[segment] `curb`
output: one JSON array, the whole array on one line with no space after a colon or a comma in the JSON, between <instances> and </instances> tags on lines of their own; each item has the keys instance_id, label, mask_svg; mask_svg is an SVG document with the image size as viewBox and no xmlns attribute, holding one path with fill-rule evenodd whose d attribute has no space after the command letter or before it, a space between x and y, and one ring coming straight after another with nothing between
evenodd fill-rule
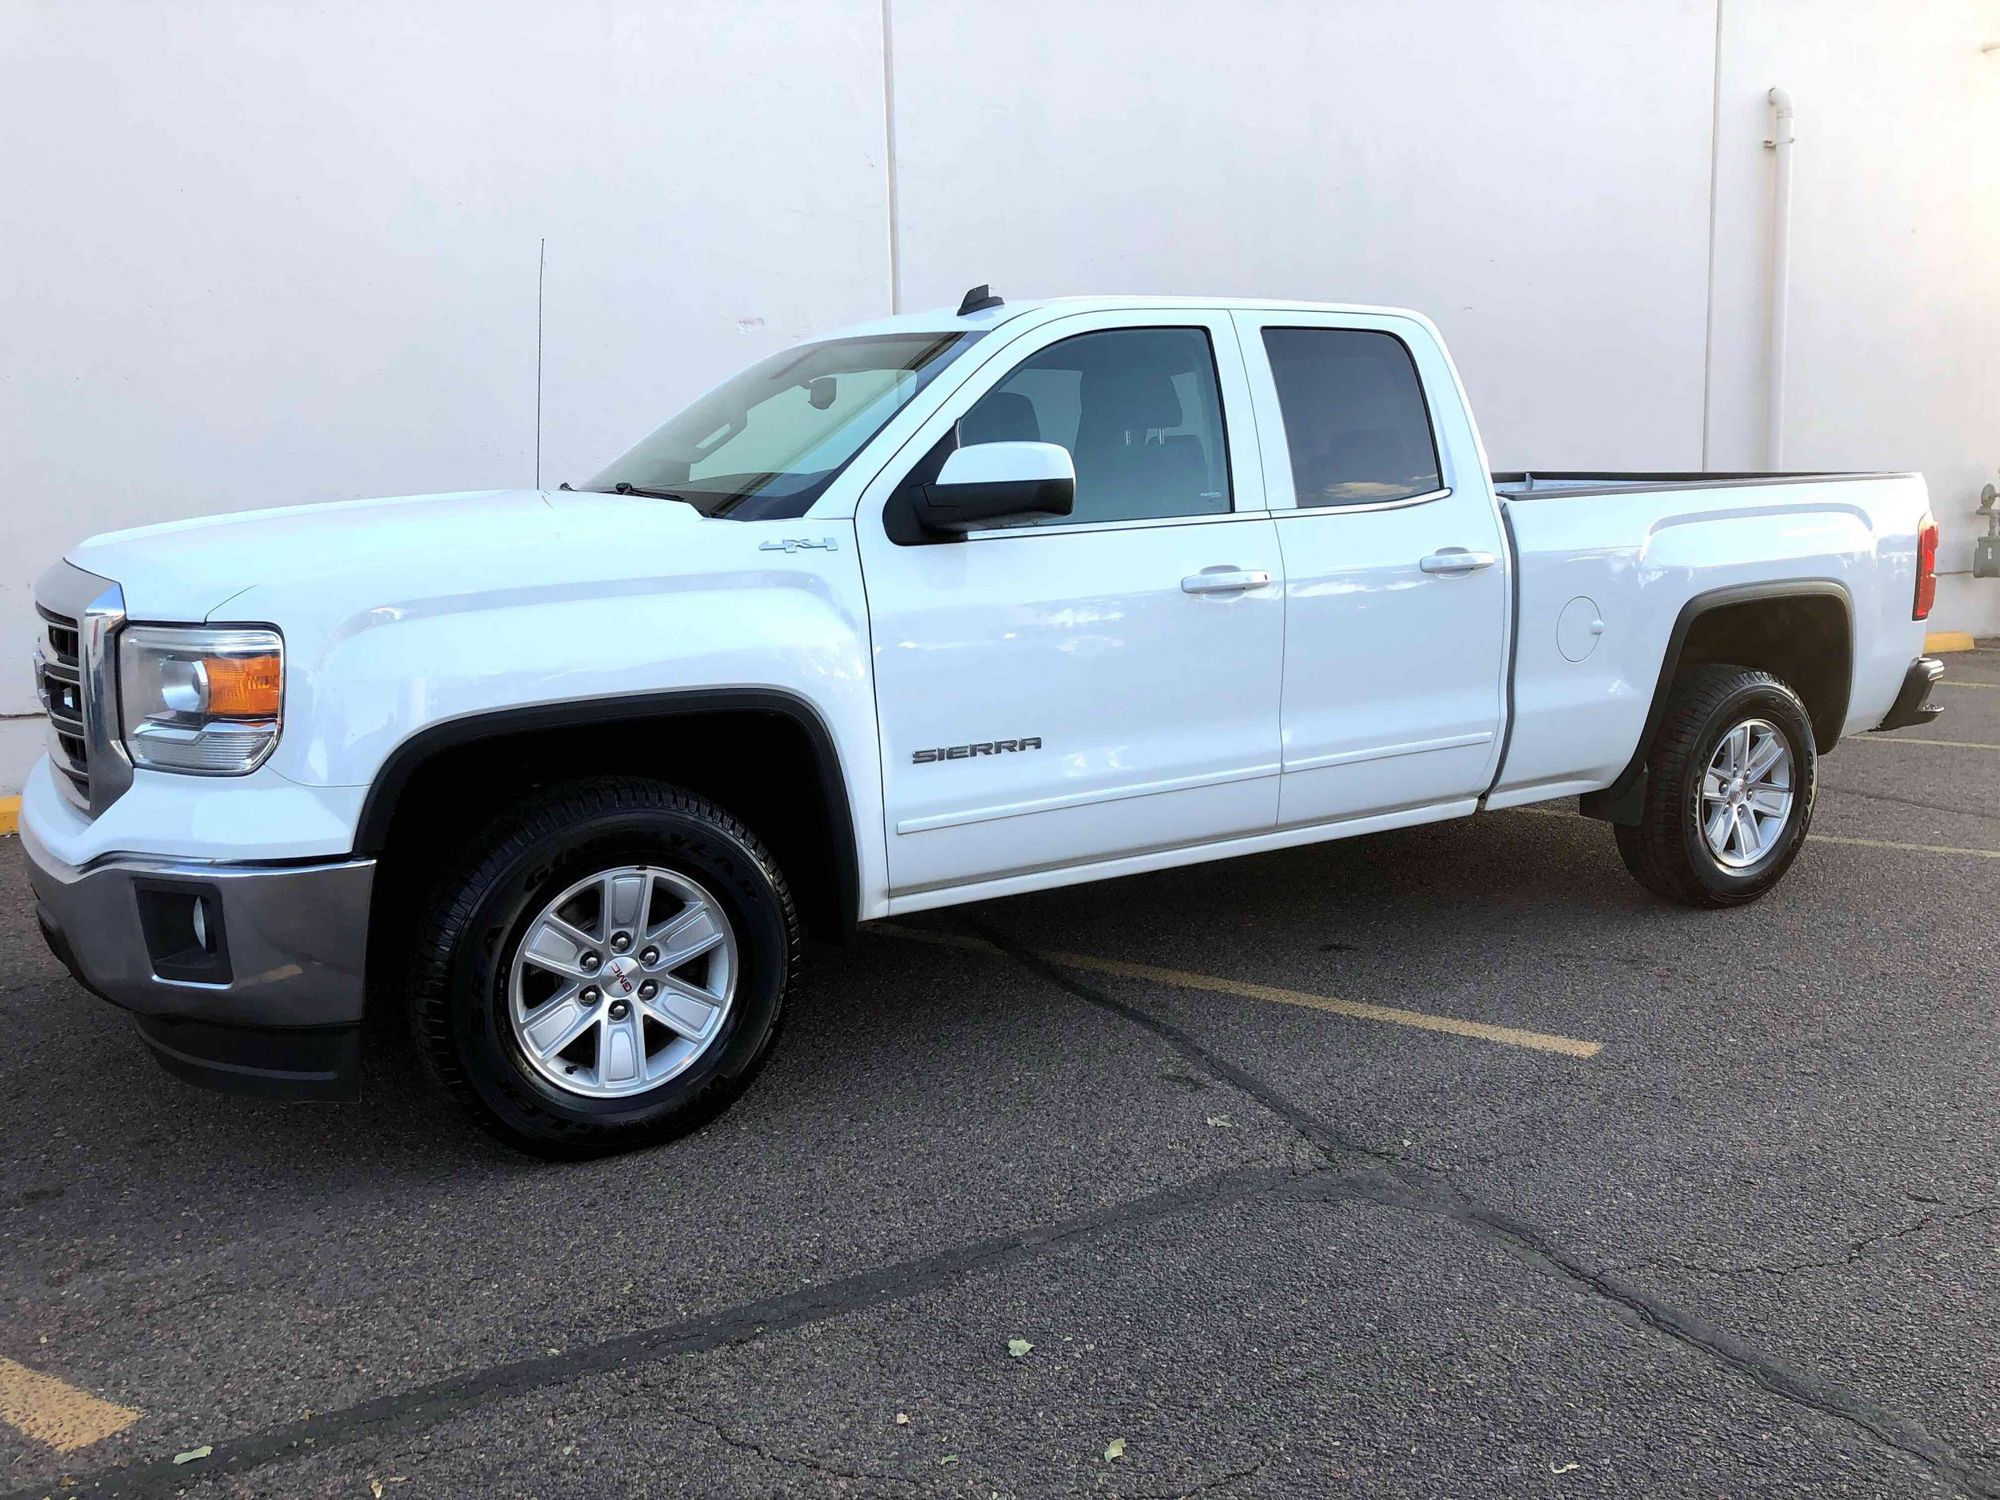
<instances>
[{"instance_id":1,"label":"curb","mask_svg":"<svg viewBox=\"0 0 2000 1500\"><path fill-rule=\"evenodd\" d=\"M1971 651L1975 649L1975 640L1971 632L1945 631L1926 634L1924 650L1928 654Z\"/></svg>"},{"instance_id":2,"label":"curb","mask_svg":"<svg viewBox=\"0 0 2000 1500\"><path fill-rule=\"evenodd\" d=\"M21 800L19 796L0 797L0 836L17 832Z\"/></svg>"}]
</instances>

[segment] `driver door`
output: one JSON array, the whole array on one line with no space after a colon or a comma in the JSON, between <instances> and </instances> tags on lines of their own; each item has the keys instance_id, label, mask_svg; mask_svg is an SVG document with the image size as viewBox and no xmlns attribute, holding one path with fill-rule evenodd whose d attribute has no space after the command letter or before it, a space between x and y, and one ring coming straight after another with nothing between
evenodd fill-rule
<instances>
[{"instance_id":1,"label":"driver door","mask_svg":"<svg viewBox=\"0 0 2000 1500\"><path fill-rule=\"evenodd\" d=\"M1177 862L1184 851L1271 830L1277 819L1284 576L1275 525L1266 512L1242 359L1227 315L1173 311L1079 315L1032 330L977 372L863 495L856 521L871 615L892 910L918 910L972 884L995 893ZM991 441L1053 441L1070 450L1078 476L1073 514L948 538L922 535L908 521L909 486L928 477L952 447Z\"/></svg>"}]
</instances>

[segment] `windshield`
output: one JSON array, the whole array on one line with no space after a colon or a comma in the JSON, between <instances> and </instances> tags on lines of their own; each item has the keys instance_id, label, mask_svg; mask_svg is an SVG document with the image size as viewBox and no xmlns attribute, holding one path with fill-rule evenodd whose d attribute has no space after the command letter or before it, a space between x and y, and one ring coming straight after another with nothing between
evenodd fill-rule
<instances>
[{"instance_id":1,"label":"windshield","mask_svg":"<svg viewBox=\"0 0 2000 1500\"><path fill-rule=\"evenodd\" d=\"M787 349L741 372L680 413L576 489L656 494L685 500L704 513L750 520L800 517L885 423L981 334L950 332L900 334L833 340Z\"/></svg>"}]
</instances>

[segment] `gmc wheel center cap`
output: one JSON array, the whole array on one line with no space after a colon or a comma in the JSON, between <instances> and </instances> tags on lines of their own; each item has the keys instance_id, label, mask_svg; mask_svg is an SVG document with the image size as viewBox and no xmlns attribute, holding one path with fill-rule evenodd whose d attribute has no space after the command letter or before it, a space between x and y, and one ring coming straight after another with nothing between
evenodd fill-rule
<instances>
[{"instance_id":1,"label":"gmc wheel center cap","mask_svg":"<svg viewBox=\"0 0 2000 1500\"><path fill-rule=\"evenodd\" d=\"M641 967L637 959L631 956L619 956L611 959L604 965L600 977L606 992L628 995L636 992L638 975Z\"/></svg>"}]
</instances>

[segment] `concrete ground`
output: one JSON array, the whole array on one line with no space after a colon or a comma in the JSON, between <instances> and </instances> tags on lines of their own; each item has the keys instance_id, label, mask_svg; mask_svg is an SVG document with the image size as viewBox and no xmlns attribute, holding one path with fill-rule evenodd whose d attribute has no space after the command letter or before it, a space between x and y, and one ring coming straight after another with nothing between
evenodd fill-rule
<instances>
[{"instance_id":1,"label":"concrete ground","mask_svg":"<svg viewBox=\"0 0 2000 1500\"><path fill-rule=\"evenodd\" d=\"M160 1074L119 1015L72 985L34 935L17 842L0 840L0 1099L0 1491L25 1496L1187 1495L2000 1496L2000 651L1950 657L1946 717L1929 729L1847 743L1826 764L1813 842L1780 890L1749 910L1701 915L1657 904L1624 875L1606 827L1561 813L1522 812L949 911L814 954L778 1057L733 1113L674 1147L581 1165L547 1166L494 1147L430 1094L386 1027L360 1105L278 1106L207 1095Z\"/></svg>"}]
</instances>

